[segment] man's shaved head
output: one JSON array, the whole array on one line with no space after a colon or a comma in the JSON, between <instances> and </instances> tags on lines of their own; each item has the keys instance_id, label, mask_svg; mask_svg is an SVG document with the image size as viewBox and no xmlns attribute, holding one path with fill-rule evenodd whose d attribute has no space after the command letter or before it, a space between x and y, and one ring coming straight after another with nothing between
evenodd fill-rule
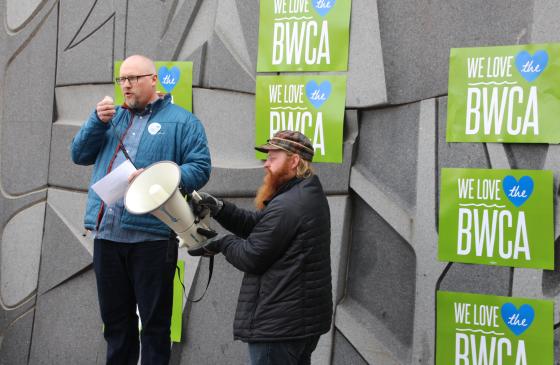
<instances>
[{"instance_id":1,"label":"man's shaved head","mask_svg":"<svg viewBox=\"0 0 560 365\"><path fill-rule=\"evenodd\" d=\"M132 55L125 59L121 66L121 70L123 66L134 65L140 69L145 73L149 73L156 74L156 67L154 62L150 59L144 56L140 55Z\"/></svg>"}]
</instances>

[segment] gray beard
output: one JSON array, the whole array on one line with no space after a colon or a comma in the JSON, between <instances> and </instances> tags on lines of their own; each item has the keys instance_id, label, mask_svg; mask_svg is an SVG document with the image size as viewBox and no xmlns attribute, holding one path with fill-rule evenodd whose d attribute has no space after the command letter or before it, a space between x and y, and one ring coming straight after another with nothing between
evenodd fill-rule
<instances>
[{"instance_id":1,"label":"gray beard","mask_svg":"<svg viewBox=\"0 0 560 365\"><path fill-rule=\"evenodd\" d=\"M133 109L137 109L138 108L138 104L137 100L132 100L130 104L128 104L129 108Z\"/></svg>"}]
</instances>

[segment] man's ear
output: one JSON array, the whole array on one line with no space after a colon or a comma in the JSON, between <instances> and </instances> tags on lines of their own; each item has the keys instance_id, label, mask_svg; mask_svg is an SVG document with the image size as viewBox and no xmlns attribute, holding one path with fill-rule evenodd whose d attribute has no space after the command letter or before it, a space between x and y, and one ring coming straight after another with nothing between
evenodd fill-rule
<instances>
[{"instance_id":1,"label":"man's ear","mask_svg":"<svg viewBox=\"0 0 560 365\"><path fill-rule=\"evenodd\" d=\"M299 154L293 154L292 157L293 157L291 161L290 166L292 169L296 169L299 164L301 157Z\"/></svg>"}]
</instances>

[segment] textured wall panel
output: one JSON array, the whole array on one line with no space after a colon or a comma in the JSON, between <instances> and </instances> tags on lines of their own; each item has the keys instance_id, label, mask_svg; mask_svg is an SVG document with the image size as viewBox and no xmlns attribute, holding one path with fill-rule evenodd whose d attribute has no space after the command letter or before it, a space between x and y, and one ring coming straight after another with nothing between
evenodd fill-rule
<instances>
[{"instance_id":1,"label":"textured wall panel","mask_svg":"<svg viewBox=\"0 0 560 365\"><path fill-rule=\"evenodd\" d=\"M533 0L533 20L530 33L531 43L537 43L558 42L558 34L560 34L560 25L557 20L560 16L560 8L555 0Z\"/></svg>"},{"instance_id":2,"label":"textured wall panel","mask_svg":"<svg viewBox=\"0 0 560 365\"><path fill-rule=\"evenodd\" d=\"M111 82L113 74L113 59L123 57L114 53L115 42L123 40L123 28L122 21L117 23L117 18L115 12L118 8L124 9L125 2L121 1L99 0L62 0L60 4L57 77L57 85L88 83Z\"/></svg>"},{"instance_id":3,"label":"textured wall panel","mask_svg":"<svg viewBox=\"0 0 560 365\"><path fill-rule=\"evenodd\" d=\"M13 307L19 304L36 290L37 286L39 265L42 245L44 214L45 216L45 203L40 203L30 207L14 216L5 227L2 235L0 257L0 280L1 284L0 291L3 306Z\"/></svg>"},{"instance_id":4,"label":"textured wall panel","mask_svg":"<svg viewBox=\"0 0 560 365\"><path fill-rule=\"evenodd\" d=\"M254 122L255 109L254 104L254 96L245 94L217 90L193 89L193 111L202 122L205 128L211 154L212 164L212 172L210 180L204 189L222 196L236 196L254 194L262 181L263 176L261 163L254 158L254 145L255 141Z\"/></svg>"},{"instance_id":5,"label":"textured wall panel","mask_svg":"<svg viewBox=\"0 0 560 365\"><path fill-rule=\"evenodd\" d=\"M87 267L92 265L92 258L89 253L79 242L77 238L65 224L52 208L49 205L47 208L45 222L45 230L41 260L40 279L38 293L42 294L67 280Z\"/></svg>"},{"instance_id":6,"label":"textured wall panel","mask_svg":"<svg viewBox=\"0 0 560 365\"><path fill-rule=\"evenodd\" d=\"M228 45L220 36L215 33L209 42L208 49L207 76L208 74L208 86L212 88L223 88L229 90L237 90L249 93L255 93L255 77L252 71L246 67L236 59L236 56Z\"/></svg>"},{"instance_id":7,"label":"textured wall panel","mask_svg":"<svg viewBox=\"0 0 560 365\"><path fill-rule=\"evenodd\" d=\"M449 47L461 47L526 43L528 39L532 17L533 2L524 0L502 1L491 1L478 0L466 2L458 0L423 2L416 2L388 0L378 0L379 20L388 97L389 102L395 104L420 100L447 93Z\"/></svg>"},{"instance_id":8,"label":"textured wall panel","mask_svg":"<svg viewBox=\"0 0 560 365\"><path fill-rule=\"evenodd\" d=\"M387 102L386 84L382 53L377 5L377 0L353 0L351 4L351 13L350 36L347 89L346 106L352 108L361 108L383 104Z\"/></svg>"},{"instance_id":9,"label":"textured wall panel","mask_svg":"<svg viewBox=\"0 0 560 365\"><path fill-rule=\"evenodd\" d=\"M145 0L129 0L126 27L125 56L136 54L150 55L152 57L156 56L158 44L165 28L169 9L166 6L166 2Z\"/></svg>"},{"instance_id":10,"label":"textured wall panel","mask_svg":"<svg viewBox=\"0 0 560 365\"><path fill-rule=\"evenodd\" d=\"M50 152L49 175L49 185L73 189L87 190L90 180L92 167L88 167L76 165L71 161L70 150L71 141L81 126L95 109L96 104L106 95L113 95L113 84L99 84L97 85L87 85L60 87L55 88L57 118L52 127L52 143Z\"/></svg>"},{"instance_id":11,"label":"textured wall panel","mask_svg":"<svg viewBox=\"0 0 560 365\"><path fill-rule=\"evenodd\" d=\"M33 334L29 364L96 364L97 359L104 357L102 326L98 307L94 273L90 270L43 294L38 297L35 318L33 326Z\"/></svg>"},{"instance_id":12,"label":"textured wall panel","mask_svg":"<svg viewBox=\"0 0 560 365\"><path fill-rule=\"evenodd\" d=\"M446 291L452 291L481 294L508 296L510 292L510 281L512 269L505 267L495 267L483 265L477 265L457 263L452 263L442 280L438 289Z\"/></svg>"},{"instance_id":13,"label":"textured wall panel","mask_svg":"<svg viewBox=\"0 0 560 365\"><path fill-rule=\"evenodd\" d=\"M214 87L255 93L255 80L257 49L258 19L258 1L252 0L219 0L216 15L214 33L209 42L207 74L209 87Z\"/></svg>"},{"instance_id":14,"label":"textured wall panel","mask_svg":"<svg viewBox=\"0 0 560 365\"><path fill-rule=\"evenodd\" d=\"M179 61L185 59L208 41L213 36L215 20L217 12L218 0L205 0L202 1L190 28L189 28L183 44L181 45L178 57Z\"/></svg>"},{"instance_id":15,"label":"textured wall panel","mask_svg":"<svg viewBox=\"0 0 560 365\"><path fill-rule=\"evenodd\" d=\"M410 245L361 199L357 198L353 200L352 237L347 286L347 297L359 303L369 313L369 317L375 322L374 329L379 340L401 360L407 359L410 355L408 350L412 341L415 282L415 255Z\"/></svg>"},{"instance_id":16,"label":"textured wall panel","mask_svg":"<svg viewBox=\"0 0 560 365\"><path fill-rule=\"evenodd\" d=\"M6 0L6 23L9 29L13 31L16 30L22 26L29 20L38 9L41 4L46 2L43 0Z\"/></svg>"},{"instance_id":17,"label":"textured wall panel","mask_svg":"<svg viewBox=\"0 0 560 365\"><path fill-rule=\"evenodd\" d=\"M335 347L333 355L332 365L345 365L349 364L356 365L366 365L368 364L356 351L352 346L350 342L338 331L336 331L334 341Z\"/></svg>"},{"instance_id":18,"label":"textured wall panel","mask_svg":"<svg viewBox=\"0 0 560 365\"><path fill-rule=\"evenodd\" d=\"M78 243L82 245L91 256L93 255L93 239L89 233L84 237L85 232L83 227L84 221L83 213L85 210L87 199L87 194L85 193L50 188L48 191L48 207L56 214L57 218L62 221L65 230L69 230L73 236L73 245Z\"/></svg>"},{"instance_id":19,"label":"textured wall panel","mask_svg":"<svg viewBox=\"0 0 560 365\"><path fill-rule=\"evenodd\" d=\"M2 86L4 90L4 111L3 118L0 128L0 169L2 186L11 194L22 194L47 185L47 180L51 125L53 112L53 97L54 75L56 61L57 21L57 11L51 11L39 28L37 35L33 37L14 54L10 55L10 59L4 71L6 76Z\"/></svg>"},{"instance_id":20,"label":"textured wall panel","mask_svg":"<svg viewBox=\"0 0 560 365\"><path fill-rule=\"evenodd\" d=\"M416 179L416 162L418 127L418 121L420 109L420 104L416 103L397 107L363 112L360 121L360 143L358 144L357 155L354 167L373 179L379 184L381 189L386 191L402 204L404 208L410 209L414 206L415 198L414 186L409 185Z\"/></svg>"},{"instance_id":21,"label":"textured wall panel","mask_svg":"<svg viewBox=\"0 0 560 365\"><path fill-rule=\"evenodd\" d=\"M328 198L331 216L331 262L333 295L333 301L336 311L336 304L343 298L346 278L348 255L346 242L348 241L350 229L350 200L348 196L332 196ZM322 335L315 351L312 355L312 362L315 364L330 364L331 360L334 338L334 331L332 330L326 334Z\"/></svg>"},{"instance_id":22,"label":"textured wall panel","mask_svg":"<svg viewBox=\"0 0 560 365\"><path fill-rule=\"evenodd\" d=\"M185 1L187 0L181 0L177 1L167 1L162 3L162 15L165 14L162 18L162 27L161 32L153 32L160 37L156 42L157 48L156 54L152 56L158 59L165 60L177 59L185 39L190 31L195 18L198 16L199 9L203 1L199 0ZM153 18L154 14L160 15L157 13L148 14L148 18ZM127 37L130 32L131 29L127 29ZM135 19L141 20L142 17L135 17ZM154 4L149 4L148 8ZM141 21L137 22L141 25ZM130 56L132 53L128 53Z\"/></svg>"},{"instance_id":23,"label":"textured wall panel","mask_svg":"<svg viewBox=\"0 0 560 365\"><path fill-rule=\"evenodd\" d=\"M3 335L2 341L0 347L0 365L12 365L27 364L29 356L34 315L34 311L32 310L27 312L15 321L12 324Z\"/></svg>"}]
</instances>

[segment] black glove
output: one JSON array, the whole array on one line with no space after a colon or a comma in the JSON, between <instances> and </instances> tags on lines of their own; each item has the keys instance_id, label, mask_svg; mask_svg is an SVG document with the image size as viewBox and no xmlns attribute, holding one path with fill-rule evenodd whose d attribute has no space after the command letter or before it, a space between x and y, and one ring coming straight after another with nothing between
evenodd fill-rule
<instances>
[{"instance_id":1,"label":"black glove","mask_svg":"<svg viewBox=\"0 0 560 365\"><path fill-rule=\"evenodd\" d=\"M199 217L204 217L209 210L211 218L215 216L219 213L223 206L223 202L215 197L207 193L203 192L198 192L198 194L201 198L198 202L194 197L191 201L191 206L193 210L193 213Z\"/></svg>"},{"instance_id":2,"label":"black glove","mask_svg":"<svg viewBox=\"0 0 560 365\"><path fill-rule=\"evenodd\" d=\"M210 257L215 255L221 252L221 240L225 235L218 235L215 231L211 230L207 230L203 228L198 228L197 231L200 234L207 237L208 239L202 246L194 249L189 249L188 252L191 256L199 256Z\"/></svg>"}]
</instances>

